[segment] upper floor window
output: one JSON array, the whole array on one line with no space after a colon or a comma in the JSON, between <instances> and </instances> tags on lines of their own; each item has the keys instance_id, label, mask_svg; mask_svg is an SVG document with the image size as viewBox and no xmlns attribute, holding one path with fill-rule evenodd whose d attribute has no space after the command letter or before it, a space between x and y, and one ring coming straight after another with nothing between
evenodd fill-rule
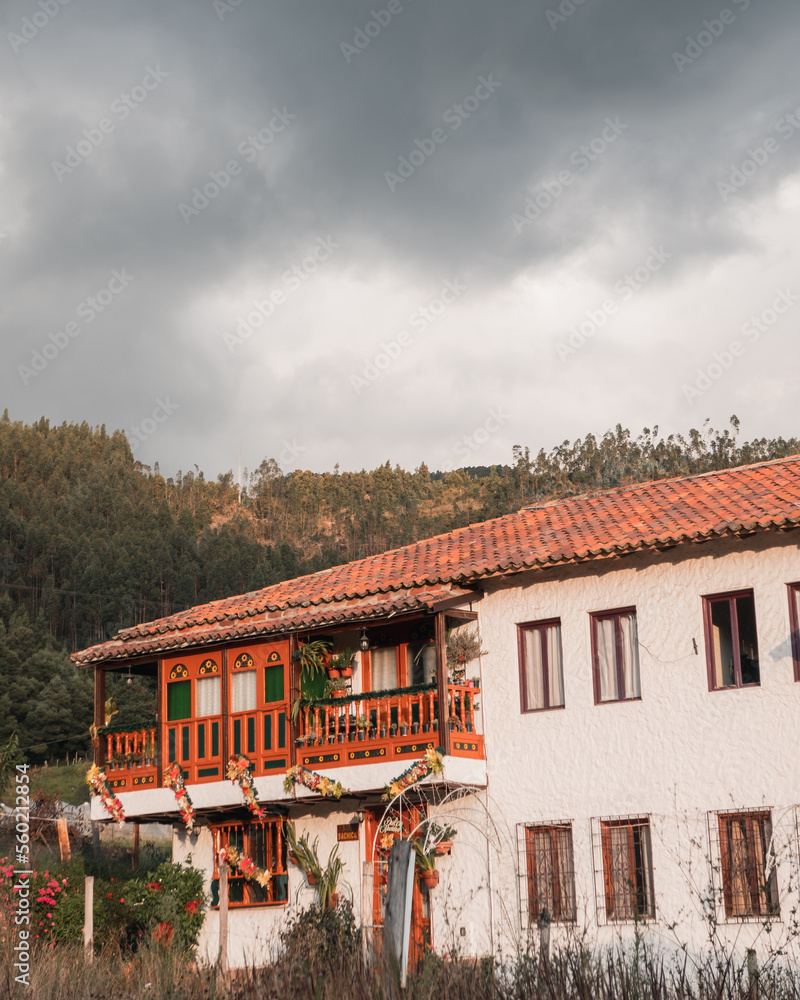
<instances>
[{"instance_id":1,"label":"upper floor window","mask_svg":"<svg viewBox=\"0 0 800 1000\"><path fill-rule=\"evenodd\" d=\"M518 642L520 673L521 711L528 712L564 707L564 694L560 620L549 620L518 625Z\"/></svg>"},{"instance_id":2,"label":"upper floor window","mask_svg":"<svg viewBox=\"0 0 800 1000\"><path fill-rule=\"evenodd\" d=\"M704 597L705 637L710 690L760 684L760 678L754 598L752 591L745 591Z\"/></svg>"},{"instance_id":3,"label":"upper floor window","mask_svg":"<svg viewBox=\"0 0 800 1000\"><path fill-rule=\"evenodd\" d=\"M592 614L592 641L594 692L596 703L636 699L641 697L636 613L634 608Z\"/></svg>"},{"instance_id":4,"label":"upper floor window","mask_svg":"<svg viewBox=\"0 0 800 1000\"><path fill-rule=\"evenodd\" d=\"M800 681L800 583L795 583L788 586L789 601L790 607L790 622L792 653L794 668L794 677L795 681Z\"/></svg>"}]
</instances>

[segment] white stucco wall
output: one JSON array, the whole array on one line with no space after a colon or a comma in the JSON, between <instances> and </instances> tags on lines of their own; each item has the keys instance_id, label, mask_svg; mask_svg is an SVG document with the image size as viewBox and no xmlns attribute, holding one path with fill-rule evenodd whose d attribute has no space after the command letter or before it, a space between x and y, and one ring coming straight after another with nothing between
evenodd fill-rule
<instances>
[{"instance_id":1,"label":"white stucco wall","mask_svg":"<svg viewBox=\"0 0 800 1000\"><path fill-rule=\"evenodd\" d=\"M483 702L490 807L510 843L496 845L498 903L517 899L515 824L567 820L572 822L580 927L587 926L600 941L617 938L619 926L597 929L591 833L591 818L640 814L650 816L657 918L651 932L668 945L702 946L706 934L700 898L709 883L707 815L712 810L771 808L779 860L778 881L782 919L772 931L772 941L789 932L788 918L796 899L789 886L797 881L796 804L800 803L797 756L800 716L800 685L793 681L787 584L800 580L800 552L793 534L681 547L670 552L516 577L494 587L479 605L483 645L490 652L483 659ZM754 590L761 675L761 687L708 692L701 596L742 589ZM640 647L641 701L594 705L589 612L636 606ZM565 696L564 710L521 714L515 623L552 618L561 619ZM724 938L742 948L766 940L762 925L736 923L719 928ZM510 946L519 930L519 922L495 912L495 936Z\"/></svg>"}]
</instances>

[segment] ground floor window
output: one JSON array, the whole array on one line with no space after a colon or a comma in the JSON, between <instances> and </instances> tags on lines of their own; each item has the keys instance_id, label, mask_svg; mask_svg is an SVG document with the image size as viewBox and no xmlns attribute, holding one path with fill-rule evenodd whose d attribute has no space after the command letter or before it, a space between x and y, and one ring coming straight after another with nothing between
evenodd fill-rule
<instances>
[{"instance_id":1,"label":"ground floor window","mask_svg":"<svg viewBox=\"0 0 800 1000\"><path fill-rule=\"evenodd\" d=\"M780 915L776 871L776 861L772 843L772 828L770 810L748 812L726 812L713 814L710 818L710 833L718 837L719 886L725 919L734 920L776 917Z\"/></svg>"},{"instance_id":2,"label":"ground floor window","mask_svg":"<svg viewBox=\"0 0 800 1000\"><path fill-rule=\"evenodd\" d=\"M593 822L593 847L595 858L598 921L611 923L655 919L655 905L650 826L649 817L604 818Z\"/></svg>"},{"instance_id":3,"label":"ground floor window","mask_svg":"<svg viewBox=\"0 0 800 1000\"><path fill-rule=\"evenodd\" d=\"M272 876L267 887L262 887L256 882L245 879L238 871L230 871L228 881L228 897L230 906L244 906L285 904L288 899L287 853L283 818L274 818L251 823L230 823L213 827L214 843L214 865L211 889L213 907L219 904L219 852L222 847L231 847L252 861L259 868L270 872Z\"/></svg>"},{"instance_id":4,"label":"ground floor window","mask_svg":"<svg viewBox=\"0 0 800 1000\"><path fill-rule=\"evenodd\" d=\"M572 829L570 822L553 824L530 824L520 828L520 843L522 854L520 869L522 877L521 884L522 907L530 926L541 922L574 922L576 918Z\"/></svg>"}]
</instances>

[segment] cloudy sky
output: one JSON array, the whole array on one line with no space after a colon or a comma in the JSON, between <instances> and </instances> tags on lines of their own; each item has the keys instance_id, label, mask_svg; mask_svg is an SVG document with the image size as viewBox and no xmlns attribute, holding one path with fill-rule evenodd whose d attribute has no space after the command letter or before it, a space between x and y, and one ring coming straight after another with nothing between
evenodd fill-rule
<instances>
[{"instance_id":1,"label":"cloudy sky","mask_svg":"<svg viewBox=\"0 0 800 1000\"><path fill-rule=\"evenodd\" d=\"M709 417L720 428L736 412L745 436L798 434L797 403L800 387L800 10L795 0L681 0L647 5L638 0L373 0L5 0L0 17L0 243L2 399L14 420L86 421L126 430L139 458L168 474L197 465L211 475L272 456L286 469L370 468L388 459L412 468L507 462L515 442L537 449L616 425L684 432Z\"/></svg>"}]
</instances>

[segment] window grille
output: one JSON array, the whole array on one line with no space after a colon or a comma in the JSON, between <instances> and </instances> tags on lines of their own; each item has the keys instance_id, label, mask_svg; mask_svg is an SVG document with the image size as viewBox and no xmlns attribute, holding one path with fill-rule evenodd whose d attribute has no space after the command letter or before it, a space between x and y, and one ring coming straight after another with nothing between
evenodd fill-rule
<instances>
[{"instance_id":1,"label":"window grille","mask_svg":"<svg viewBox=\"0 0 800 1000\"><path fill-rule=\"evenodd\" d=\"M235 823L221 825L213 827L214 843L214 864L212 890L212 905L218 905L219 851L222 847L233 847L241 854L251 859L257 867L269 871L272 876L267 886L263 887L254 881L248 881L236 870L230 870L228 878L229 906L244 906L285 904L288 899L287 851L282 817L247 824Z\"/></svg>"},{"instance_id":2,"label":"window grille","mask_svg":"<svg viewBox=\"0 0 800 1000\"><path fill-rule=\"evenodd\" d=\"M574 871L574 860L571 821L562 821L555 823L518 824L518 832L520 909L522 929L533 927L541 920L548 918L551 922L572 923L576 918Z\"/></svg>"},{"instance_id":3,"label":"window grille","mask_svg":"<svg viewBox=\"0 0 800 1000\"><path fill-rule=\"evenodd\" d=\"M767 918L779 918L780 912L777 882L776 861L772 839L771 810L760 809L751 811L726 811L710 813L708 819L713 881L718 918L730 921L761 920Z\"/></svg>"},{"instance_id":4,"label":"window grille","mask_svg":"<svg viewBox=\"0 0 800 1000\"><path fill-rule=\"evenodd\" d=\"M604 924L654 920L656 916L650 822L647 816L600 817L592 820L592 845L598 924Z\"/></svg>"}]
</instances>

